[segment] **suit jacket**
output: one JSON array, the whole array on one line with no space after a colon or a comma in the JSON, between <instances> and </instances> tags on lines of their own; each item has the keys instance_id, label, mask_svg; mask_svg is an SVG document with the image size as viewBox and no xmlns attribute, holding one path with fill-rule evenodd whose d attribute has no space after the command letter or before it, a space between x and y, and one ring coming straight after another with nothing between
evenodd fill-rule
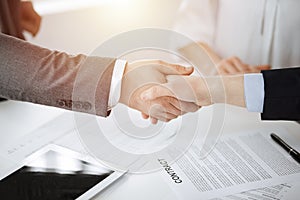
<instances>
[{"instance_id":1,"label":"suit jacket","mask_svg":"<svg viewBox=\"0 0 300 200\"><path fill-rule=\"evenodd\" d=\"M0 97L13 100L26 101L46 105L103 116L107 116L108 101L112 74L115 62L115 59L110 58L90 57L83 55L72 56L62 52L54 51L37 46L24 41L4 34L0 34Z\"/></svg>"},{"instance_id":2,"label":"suit jacket","mask_svg":"<svg viewBox=\"0 0 300 200\"><path fill-rule=\"evenodd\" d=\"M0 3L0 31L3 33L22 39L26 39L24 37L22 28L20 22L20 0L1 0ZM0 98L0 102L6 99Z\"/></svg>"},{"instance_id":3,"label":"suit jacket","mask_svg":"<svg viewBox=\"0 0 300 200\"><path fill-rule=\"evenodd\" d=\"M262 115L262 119L269 120L300 120L300 68L291 68L287 69L284 69L265 71L262 72L264 78L265 92L264 106Z\"/></svg>"},{"instance_id":4,"label":"suit jacket","mask_svg":"<svg viewBox=\"0 0 300 200\"><path fill-rule=\"evenodd\" d=\"M7 36L10 35L24 40L23 31L20 22L20 0L0 0L0 30L7 35L1 34L0 37L0 97L15 100L26 101L41 104L104 116L107 116L107 110L111 78L115 59L94 57L88 57L83 55L73 56L63 53L42 48L20 40Z\"/></svg>"}]
</instances>

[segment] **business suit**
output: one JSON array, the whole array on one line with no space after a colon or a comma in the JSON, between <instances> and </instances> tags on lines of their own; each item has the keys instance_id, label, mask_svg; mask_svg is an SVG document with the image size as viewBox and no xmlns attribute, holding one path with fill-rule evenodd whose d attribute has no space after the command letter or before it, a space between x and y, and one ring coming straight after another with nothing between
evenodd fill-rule
<instances>
[{"instance_id":1,"label":"business suit","mask_svg":"<svg viewBox=\"0 0 300 200\"><path fill-rule=\"evenodd\" d=\"M107 115L108 102L111 78L115 60L110 58L88 57L83 55L73 56L63 53L42 48L23 41L18 39L24 39L23 32L20 22L20 0L0 0L0 24L1 32L6 34L0 34L0 97L13 100L27 101L77 111L103 116ZM88 71L92 72L94 76L82 76Z\"/></svg>"},{"instance_id":2,"label":"business suit","mask_svg":"<svg viewBox=\"0 0 300 200\"><path fill-rule=\"evenodd\" d=\"M46 105L103 116L107 116L108 102L112 73L116 59L109 58L91 57L83 55L72 56L65 53L50 50L36 46L27 42L4 34L0 34L0 96L12 100L26 101ZM88 70L94 76L84 75Z\"/></svg>"},{"instance_id":3,"label":"business suit","mask_svg":"<svg viewBox=\"0 0 300 200\"><path fill-rule=\"evenodd\" d=\"M24 37L22 28L20 22L20 0L1 0L0 3L0 31L3 33L22 39L26 39ZM4 99L0 97L0 101L2 101L6 99Z\"/></svg>"},{"instance_id":4,"label":"business suit","mask_svg":"<svg viewBox=\"0 0 300 200\"><path fill-rule=\"evenodd\" d=\"M265 94L263 112L261 115L262 119L269 120L300 120L300 68L292 68L288 69L284 69L264 71L262 72L264 80Z\"/></svg>"}]
</instances>

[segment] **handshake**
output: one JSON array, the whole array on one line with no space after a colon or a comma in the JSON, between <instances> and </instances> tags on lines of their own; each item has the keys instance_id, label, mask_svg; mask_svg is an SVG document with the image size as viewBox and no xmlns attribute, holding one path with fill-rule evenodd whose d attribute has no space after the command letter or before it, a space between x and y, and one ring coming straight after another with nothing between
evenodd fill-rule
<instances>
[{"instance_id":1,"label":"handshake","mask_svg":"<svg viewBox=\"0 0 300 200\"><path fill-rule=\"evenodd\" d=\"M150 118L152 123L155 124L159 121L167 122L189 112L194 112L203 106L207 106L216 103L224 103L226 102L235 105L245 107L244 93L243 88L243 76L216 76L208 77L190 76L193 72L193 67L185 67L175 64L171 64L161 61L154 61L139 61L134 63L128 64L125 68L124 74L122 80L121 93L119 102L139 111L142 112L142 116L146 119Z\"/></svg>"}]
</instances>

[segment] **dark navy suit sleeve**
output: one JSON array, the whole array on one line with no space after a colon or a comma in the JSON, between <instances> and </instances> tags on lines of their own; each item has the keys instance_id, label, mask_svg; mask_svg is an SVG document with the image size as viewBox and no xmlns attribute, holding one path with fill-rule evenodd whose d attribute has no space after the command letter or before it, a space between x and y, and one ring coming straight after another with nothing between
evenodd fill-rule
<instances>
[{"instance_id":1,"label":"dark navy suit sleeve","mask_svg":"<svg viewBox=\"0 0 300 200\"><path fill-rule=\"evenodd\" d=\"M265 93L263 113L261 115L262 120L300 120L300 67L295 68L283 69L264 71L262 72L264 80Z\"/></svg>"}]
</instances>

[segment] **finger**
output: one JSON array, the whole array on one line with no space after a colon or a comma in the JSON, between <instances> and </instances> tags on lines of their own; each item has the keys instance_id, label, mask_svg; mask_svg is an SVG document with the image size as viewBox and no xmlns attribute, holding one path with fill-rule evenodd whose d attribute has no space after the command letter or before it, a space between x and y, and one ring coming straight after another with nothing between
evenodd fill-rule
<instances>
[{"instance_id":1,"label":"finger","mask_svg":"<svg viewBox=\"0 0 300 200\"><path fill-rule=\"evenodd\" d=\"M144 113L140 113L142 114L142 118L144 119L148 119L149 117L150 116Z\"/></svg>"},{"instance_id":2,"label":"finger","mask_svg":"<svg viewBox=\"0 0 300 200\"><path fill-rule=\"evenodd\" d=\"M162 98L163 102L161 106L163 106L163 108L165 111L166 112L171 113L178 116L179 115L181 115L182 111L180 108L180 104L179 100L173 97L164 97Z\"/></svg>"},{"instance_id":3,"label":"finger","mask_svg":"<svg viewBox=\"0 0 300 200\"><path fill-rule=\"evenodd\" d=\"M165 115L161 116L165 118L165 122L168 122L172 120L177 118L177 117L181 115L175 115L171 113L165 113L163 114Z\"/></svg>"},{"instance_id":4,"label":"finger","mask_svg":"<svg viewBox=\"0 0 300 200\"><path fill-rule=\"evenodd\" d=\"M170 113L177 116L181 115L182 111L183 110L181 110L176 107L170 102L168 104L170 105L166 106L165 107L166 112Z\"/></svg>"},{"instance_id":5,"label":"finger","mask_svg":"<svg viewBox=\"0 0 300 200\"><path fill-rule=\"evenodd\" d=\"M260 71L265 70L270 70L271 68L271 66L269 65L261 65L253 67Z\"/></svg>"},{"instance_id":6,"label":"finger","mask_svg":"<svg viewBox=\"0 0 300 200\"><path fill-rule=\"evenodd\" d=\"M199 108L200 107L196 104L192 102L188 102L176 99L172 97L168 97L169 99L169 103L173 105L173 106L177 108L176 109L181 111L180 115L184 114L182 113L190 112L194 112L198 110ZM173 114L178 114L176 113L175 113Z\"/></svg>"},{"instance_id":7,"label":"finger","mask_svg":"<svg viewBox=\"0 0 300 200\"><path fill-rule=\"evenodd\" d=\"M222 60L218 54L206 43L202 42L198 42L198 45L202 47L206 52L213 62L214 64L218 63Z\"/></svg>"},{"instance_id":8,"label":"finger","mask_svg":"<svg viewBox=\"0 0 300 200\"><path fill-rule=\"evenodd\" d=\"M38 34L39 28L39 27L34 24L25 23L21 23L23 24L24 31L25 30L32 34L32 36L36 36L37 32Z\"/></svg>"},{"instance_id":9,"label":"finger","mask_svg":"<svg viewBox=\"0 0 300 200\"><path fill-rule=\"evenodd\" d=\"M162 85L156 85L141 93L141 99L146 101L147 100L151 100L161 97L166 96L175 97L175 95L168 89Z\"/></svg>"},{"instance_id":10,"label":"finger","mask_svg":"<svg viewBox=\"0 0 300 200\"><path fill-rule=\"evenodd\" d=\"M228 60L222 60L221 62L217 64L217 68L219 73L223 75L227 75L231 73L230 72L227 68L228 68L228 65L232 65L228 63Z\"/></svg>"},{"instance_id":11,"label":"finger","mask_svg":"<svg viewBox=\"0 0 300 200\"><path fill-rule=\"evenodd\" d=\"M33 7L32 2L28 1L23 1L25 2L22 2L20 10L21 10L21 25L23 29L29 32L34 36L38 33L41 21L41 16L35 11Z\"/></svg>"},{"instance_id":12,"label":"finger","mask_svg":"<svg viewBox=\"0 0 300 200\"><path fill-rule=\"evenodd\" d=\"M221 65L219 66L217 72L218 70L218 74L222 75L226 75L230 73L228 72L227 71L224 66L225 65Z\"/></svg>"},{"instance_id":13,"label":"finger","mask_svg":"<svg viewBox=\"0 0 300 200\"><path fill-rule=\"evenodd\" d=\"M157 124L158 123L158 119L151 117L150 119L152 124Z\"/></svg>"},{"instance_id":14,"label":"finger","mask_svg":"<svg viewBox=\"0 0 300 200\"><path fill-rule=\"evenodd\" d=\"M173 64L167 63L163 61L159 61L160 65L161 63L161 68L159 68L160 72L161 72L167 75L189 75L193 72L194 68L192 67L184 67L180 65L176 64Z\"/></svg>"},{"instance_id":15,"label":"finger","mask_svg":"<svg viewBox=\"0 0 300 200\"><path fill-rule=\"evenodd\" d=\"M175 114L168 112L170 111L170 107L174 107L174 106L168 103L168 105L155 104L151 107L149 111L149 115L153 118L155 118L161 121L167 122L173 119L178 117L179 116L181 112L179 111Z\"/></svg>"},{"instance_id":16,"label":"finger","mask_svg":"<svg viewBox=\"0 0 300 200\"><path fill-rule=\"evenodd\" d=\"M171 117L177 116L181 115L181 110L177 109L177 108L169 102L171 101L167 99L169 98L162 98L158 100L158 102L153 103L151 107L150 106L149 115L152 117L158 118L158 117L162 118L164 117L168 119L173 119L168 117L170 115L164 116L167 114L165 113L172 115ZM171 97L170 99L173 101L174 101Z\"/></svg>"},{"instance_id":17,"label":"finger","mask_svg":"<svg viewBox=\"0 0 300 200\"><path fill-rule=\"evenodd\" d=\"M175 115L174 115L170 113L160 113L162 112L153 114L152 118L154 118L160 121L164 122L168 122L172 120L177 118L179 116Z\"/></svg>"},{"instance_id":18,"label":"finger","mask_svg":"<svg viewBox=\"0 0 300 200\"><path fill-rule=\"evenodd\" d=\"M260 73L261 70L258 69L254 67L250 67L250 69L246 72L249 73Z\"/></svg>"},{"instance_id":19,"label":"finger","mask_svg":"<svg viewBox=\"0 0 300 200\"><path fill-rule=\"evenodd\" d=\"M228 61L223 64L224 66L224 67L229 74L236 74L240 71L230 62Z\"/></svg>"},{"instance_id":20,"label":"finger","mask_svg":"<svg viewBox=\"0 0 300 200\"><path fill-rule=\"evenodd\" d=\"M178 106L177 109L181 110L181 115L183 115L185 113L191 112L195 112L201 108L201 106L199 106L196 104L191 102L179 101L179 104L175 106Z\"/></svg>"},{"instance_id":21,"label":"finger","mask_svg":"<svg viewBox=\"0 0 300 200\"><path fill-rule=\"evenodd\" d=\"M236 69L238 69L239 72L243 72L243 73L249 70L250 69L249 65L246 64L242 62L239 58L235 57L231 58L231 61L234 65Z\"/></svg>"},{"instance_id":22,"label":"finger","mask_svg":"<svg viewBox=\"0 0 300 200\"><path fill-rule=\"evenodd\" d=\"M35 25L30 22L26 21L22 21L21 24L22 28L26 31L32 34L33 36L37 31Z\"/></svg>"},{"instance_id":23,"label":"finger","mask_svg":"<svg viewBox=\"0 0 300 200\"><path fill-rule=\"evenodd\" d=\"M247 72L250 73L259 73L263 70L269 70L270 68L270 66L268 65L260 65L262 66L257 66L251 67L249 71Z\"/></svg>"}]
</instances>

